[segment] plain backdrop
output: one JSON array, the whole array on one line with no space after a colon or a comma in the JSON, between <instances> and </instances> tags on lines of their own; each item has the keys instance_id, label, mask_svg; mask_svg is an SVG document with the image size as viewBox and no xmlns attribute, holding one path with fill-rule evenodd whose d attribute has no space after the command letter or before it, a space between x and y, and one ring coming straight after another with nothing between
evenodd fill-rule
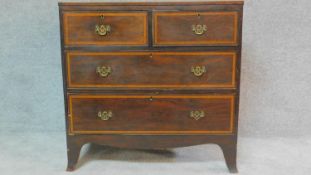
<instances>
[{"instance_id":1,"label":"plain backdrop","mask_svg":"<svg viewBox=\"0 0 311 175\"><path fill-rule=\"evenodd\" d=\"M244 7L243 44L240 117L239 134L244 136L257 137L277 136L294 137L311 134L311 0L247 0ZM38 132L65 131L61 67L58 6L56 0L0 0L0 109L0 130L7 132Z\"/></svg>"},{"instance_id":2,"label":"plain backdrop","mask_svg":"<svg viewBox=\"0 0 311 175\"><path fill-rule=\"evenodd\" d=\"M272 138L297 139L311 137L311 0L246 0L244 8L243 41L241 92L239 127L239 137L247 139L267 139ZM60 140L64 141L65 135L64 103L63 98L59 28L59 21L57 0L0 0L0 138L0 147L8 139L8 135L33 134L41 133L43 137L50 133L60 133ZM13 143L9 145L12 149L20 146ZM66 145L57 145L62 150L66 150Z\"/></svg>"}]
</instances>

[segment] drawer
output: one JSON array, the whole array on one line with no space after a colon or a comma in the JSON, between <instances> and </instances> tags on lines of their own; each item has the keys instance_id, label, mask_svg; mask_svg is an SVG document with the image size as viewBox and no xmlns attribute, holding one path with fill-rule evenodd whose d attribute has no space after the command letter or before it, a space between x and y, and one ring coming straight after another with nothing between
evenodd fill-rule
<instances>
[{"instance_id":1,"label":"drawer","mask_svg":"<svg viewBox=\"0 0 311 175\"><path fill-rule=\"evenodd\" d=\"M229 134L233 132L234 112L234 95L158 95L153 97L145 95L69 95L69 130L71 134L160 134Z\"/></svg>"},{"instance_id":2,"label":"drawer","mask_svg":"<svg viewBox=\"0 0 311 175\"><path fill-rule=\"evenodd\" d=\"M117 52L113 53L109 52L96 53L74 52L69 52L67 55L67 78L69 88L106 88L110 87L131 88L235 88L236 64L236 52Z\"/></svg>"},{"instance_id":3,"label":"drawer","mask_svg":"<svg viewBox=\"0 0 311 175\"><path fill-rule=\"evenodd\" d=\"M64 37L64 44L67 45L121 45L147 45L148 40L147 38L148 34L147 21L147 13L143 12L93 12L84 13L80 12L65 12L63 17Z\"/></svg>"},{"instance_id":4,"label":"drawer","mask_svg":"<svg viewBox=\"0 0 311 175\"><path fill-rule=\"evenodd\" d=\"M238 12L155 12L153 16L154 24L154 44L157 45L190 46L204 45L217 46L233 46L238 45Z\"/></svg>"}]
</instances>

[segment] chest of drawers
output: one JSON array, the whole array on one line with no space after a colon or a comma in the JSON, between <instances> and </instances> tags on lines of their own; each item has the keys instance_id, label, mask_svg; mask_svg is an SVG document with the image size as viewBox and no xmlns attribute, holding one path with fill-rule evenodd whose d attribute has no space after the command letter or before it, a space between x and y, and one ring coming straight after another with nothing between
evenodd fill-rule
<instances>
[{"instance_id":1,"label":"chest of drawers","mask_svg":"<svg viewBox=\"0 0 311 175\"><path fill-rule=\"evenodd\" d=\"M67 138L68 166L67 170L73 170L78 160L80 149L86 143L92 143L127 148L150 149L160 149L180 147L209 143L217 144L222 148L226 162L230 172L236 172L236 153L238 122L239 96L241 53L241 39L243 8L243 1L215 1L201 2L164 2L134 3L59 3L62 50L62 58Z\"/></svg>"}]
</instances>

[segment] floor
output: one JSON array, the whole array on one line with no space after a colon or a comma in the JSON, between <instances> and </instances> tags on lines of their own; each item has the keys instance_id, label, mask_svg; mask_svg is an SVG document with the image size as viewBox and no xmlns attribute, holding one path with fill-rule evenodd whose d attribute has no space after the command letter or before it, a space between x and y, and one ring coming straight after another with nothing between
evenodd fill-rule
<instances>
[{"instance_id":1,"label":"floor","mask_svg":"<svg viewBox=\"0 0 311 175\"><path fill-rule=\"evenodd\" d=\"M223 157L218 146L214 145L204 145L168 150L154 151L132 150L128 150L88 144L83 147L77 171L71 172L66 172L66 157L65 134L60 132L58 133L22 133L17 134L9 133L0 133L0 175L62 175L66 174L79 175L98 175L102 174L113 175L155 175L164 174L171 175L175 174L182 175L188 175L192 174L199 175L222 175L229 174L225 165ZM309 175L311 172L311 138L268 138L264 139L256 138L246 138L240 137L238 149L238 164L239 174L246 175Z\"/></svg>"}]
</instances>

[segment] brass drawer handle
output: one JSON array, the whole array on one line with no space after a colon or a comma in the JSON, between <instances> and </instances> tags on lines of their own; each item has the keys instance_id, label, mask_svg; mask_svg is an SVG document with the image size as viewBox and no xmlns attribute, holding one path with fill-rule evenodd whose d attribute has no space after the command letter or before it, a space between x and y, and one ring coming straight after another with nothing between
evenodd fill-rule
<instances>
[{"instance_id":1,"label":"brass drawer handle","mask_svg":"<svg viewBox=\"0 0 311 175\"><path fill-rule=\"evenodd\" d=\"M99 111L98 113L98 117L102 119L101 120L107 121L108 120L111 118L112 118L113 114L112 115L112 111Z\"/></svg>"},{"instance_id":2,"label":"brass drawer handle","mask_svg":"<svg viewBox=\"0 0 311 175\"><path fill-rule=\"evenodd\" d=\"M107 77L110 73L111 75L112 69L110 66L99 66L96 68L96 72L102 77Z\"/></svg>"},{"instance_id":3,"label":"brass drawer handle","mask_svg":"<svg viewBox=\"0 0 311 175\"><path fill-rule=\"evenodd\" d=\"M111 30L111 29L110 25L96 25L95 27L95 31L98 35L103 36L107 35Z\"/></svg>"},{"instance_id":4,"label":"brass drawer handle","mask_svg":"<svg viewBox=\"0 0 311 175\"><path fill-rule=\"evenodd\" d=\"M95 33L99 35L100 36L104 36L108 34L110 31L111 33L111 26L109 25L101 24L97 24L99 25L95 25ZM101 23L103 23L104 18L103 14L100 18L101 18Z\"/></svg>"},{"instance_id":5,"label":"brass drawer handle","mask_svg":"<svg viewBox=\"0 0 311 175\"><path fill-rule=\"evenodd\" d=\"M193 66L191 67L191 71L195 76L199 77L203 75L206 71L206 67L204 66Z\"/></svg>"},{"instance_id":6,"label":"brass drawer handle","mask_svg":"<svg viewBox=\"0 0 311 175\"><path fill-rule=\"evenodd\" d=\"M193 30L194 34L199 35L203 35L207 30L207 26L206 25L202 25L198 24L199 25L192 25L192 32Z\"/></svg>"},{"instance_id":7,"label":"brass drawer handle","mask_svg":"<svg viewBox=\"0 0 311 175\"><path fill-rule=\"evenodd\" d=\"M198 120L204 117L205 117L205 112L203 111L190 111L190 117L196 119L194 120Z\"/></svg>"}]
</instances>

